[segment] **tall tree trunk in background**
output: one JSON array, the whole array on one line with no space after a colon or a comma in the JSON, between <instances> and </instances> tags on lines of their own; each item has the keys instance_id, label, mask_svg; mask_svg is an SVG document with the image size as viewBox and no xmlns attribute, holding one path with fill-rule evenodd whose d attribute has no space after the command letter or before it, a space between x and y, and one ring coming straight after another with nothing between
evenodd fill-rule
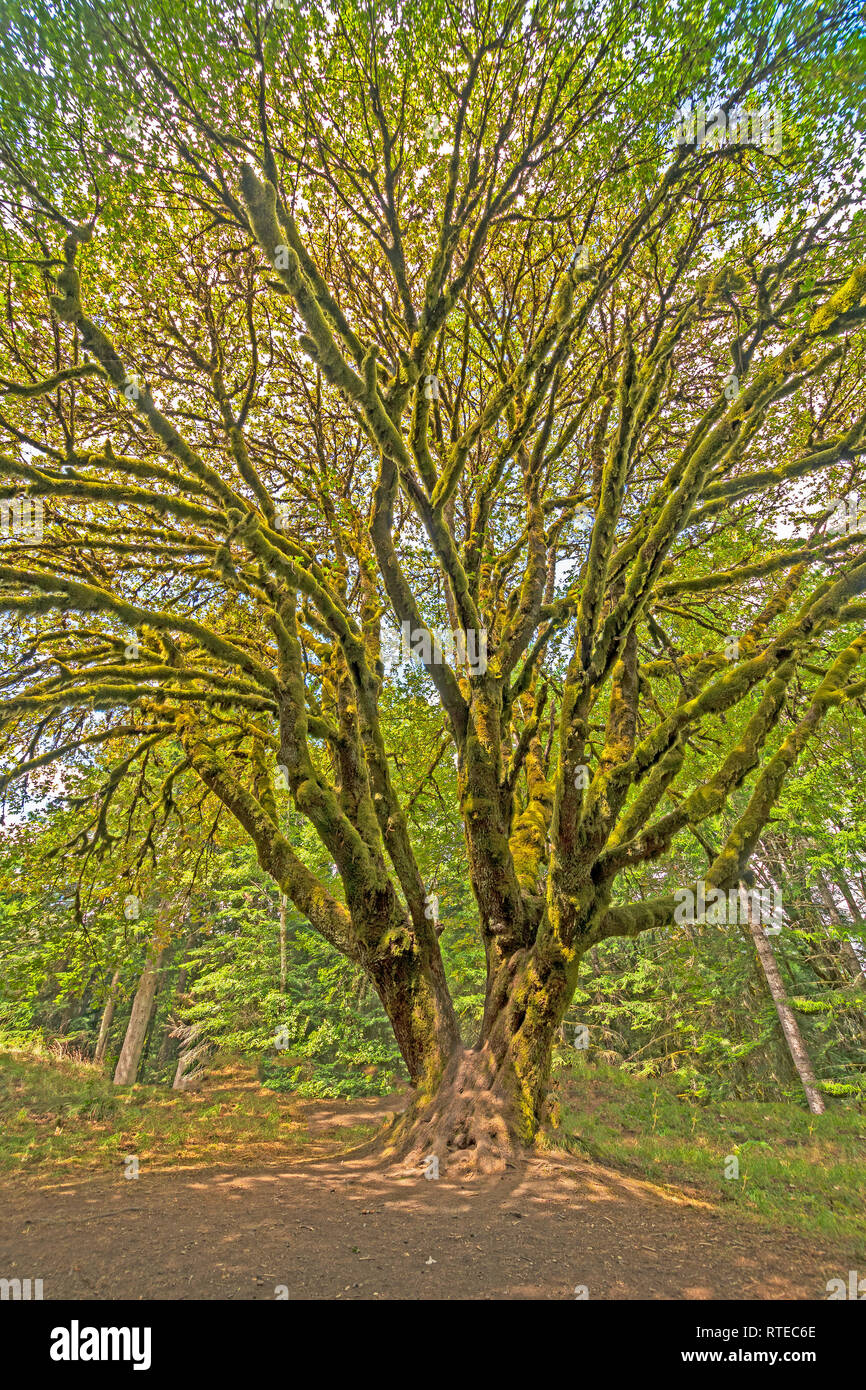
<instances>
[{"instance_id":1,"label":"tall tree trunk in background","mask_svg":"<svg viewBox=\"0 0 866 1390\"><path fill-rule=\"evenodd\" d=\"M855 984L866 985L866 963L861 958L862 947L850 938L845 938L840 944L845 955L848 966L853 972ZM843 927L831 889L825 876L819 871L816 882L832 923L838 927ZM848 891L842 893L855 917L859 916L859 909Z\"/></svg>"},{"instance_id":2,"label":"tall tree trunk in background","mask_svg":"<svg viewBox=\"0 0 866 1390\"><path fill-rule=\"evenodd\" d=\"M866 950L856 937L851 936L846 939L846 946L850 963L855 973L855 982L861 985L866 985ZM854 921L863 921L863 910L857 902L846 879L840 875L839 887Z\"/></svg>"},{"instance_id":3,"label":"tall tree trunk in background","mask_svg":"<svg viewBox=\"0 0 866 1390\"><path fill-rule=\"evenodd\" d=\"M771 993L792 1060L802 1083L811 1114L824 1114L825 1104L817 1086L815 1074L795 1016L788 1003L773 949L760 923L755 917L745 886L741 882L740 889L741 913L745 914L753 941Z\"/></svg>"},{"instance_id":4,"label":"tall tree trunk in background","mask_svg":"<svg viewBox=\"0 0 866 1390\"><path fill-rule=\"evenodd\" d=\"M173 941L166 948L162 960L162 967L158 973L153 1005L151 1009L140 1065L147 1061L156 1043L157 1032L156 1025L162 999L168 991L169 997L166 1015L170 1012L172 991L170 979L177 943ZM158 1053L162 1051L167 1031L172 1025L167 1016L158 1049Z\"/></svg>"},{"instance_id":5,"label":"tall tree trunk in background","mask_svg":"<svg viewBox=\"0 0 866 1390\"><path fill-rule=\"evenodd\" d=\"M836 885L845 900L853 919L860 920L863 915L862 909L857 902L845 877L839 873Z\"/></svg>"},{"instance_id":6,"label":"tall tree trunk in background","mask_svg":"<svg viewBox=\"0 0 866 1390\"><path fill-rule=\"evenodd\" d=\"M115 970L110 985L101 1020L99 1033L94 1053L94 1061L99 1064L104 1060L109 1034L115 1011L118 985L120 977L120 970Z\"/></svg>"},{"instance_id":7,"label":"tall tree trunk in background","mask_svg":"<svg viewBox=\"0 0 866 1390\"><path fill-rule=\"evenodd\" d=\"M131 1085L135 1083L151 1016L159 977L159 971L167 949L154 943L149 947L147 958L133 1002L131 1013L114 1077L114 1085Z\"/></svg>"},{"instance_id":8,"label":"tall tree trunk in background","mask_svg":"<svg viewBox=\"0 0 866 1390\"><path fill-rule=\"evenodd\" d=\"M148 1020L144 1042L138 1064L139 1071L148 1062L153 1041L156 1018L158 1013L159 1003L157 996L153 1002ZM160 992L160 976L157 980L156 997Z\"/></svg>"},{"instance_id":9,"label":"tall tree trunk in background","mask_svg":"<svg viewBox=\"0 0 866 1390\"><path fill-rule=\"evenodd\" d=\"M286 991L287 979L287 935L286 920L287 898L285 894L280 893L279 939L280 943L280 991L283 995Z\"/></svg>"},{"instance_id":10,"label":"tall tree trunk in background","mask_svg":"<svg viewBox=\"0 0 866 1390\"><path fill-rule=\"evenodd\" d=\"M167 1015L161 1043L156 1063L161 1066L169 1060L176 1049L176 1039L174 1033L175 1021L171 1016L171 1005ZM179 970L173 993L174 1001L184 993L188 971L185 966Z\"/></svg>"}]
</instances>

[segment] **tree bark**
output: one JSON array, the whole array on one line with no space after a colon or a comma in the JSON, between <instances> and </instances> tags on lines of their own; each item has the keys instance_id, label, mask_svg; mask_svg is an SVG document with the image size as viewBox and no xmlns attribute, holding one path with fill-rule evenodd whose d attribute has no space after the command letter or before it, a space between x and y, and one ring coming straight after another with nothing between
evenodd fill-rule
<instances>
[{"instance_id":1,"label":"tree bark","mask_svg":"<svg viewBox=\"0 0 866 1390\"><path fill-rule=\"evenodd\" d=\"M120 977L120 970L115 970L110 985L100 1024L100 1029L94 1053L94 1062L101 1063L104 1059L109 1035L116 1007L117 989Z\"/></svg>"},{"instance_id":2,"label":"tree bark","mask_svg":"<svg viewBox=\"0 0 866 1390\"><path fill-rule=\"evenodd\" d=\"M136 993L114 1077L114 1085L133 1085L136 1080L155 998L160 968L166 952L166 947L151 943Z\"/></svg>"},{"instance_id":3,"label":"tree bark","mask_svg":"<svg viewBox=\"0 0 866 1390\"><path fill-rule=\"evenodd\" d=\"M793 1062L803 1086L810 1112L817 1115L823 1114L825 1110L824 1100L818 1089L815 1074L795 1016L789 1005L771 944L759 922L755 918L745 885L741 881L740 888L741 911L745 914L753 941L778 1015L783 1033Z\"/></svg>"},{"instance_id":4,"label":"tree bark","mask_svg":"<svg viewBox=\"0 0 866 1390\"><path fill-rule=\"evenodd\" d=\"M280 992L285 995L287 983L287 935L286 920L287 898L281 891L280 898L279 931L280 953Z\"/></svg>"}]
</instances>

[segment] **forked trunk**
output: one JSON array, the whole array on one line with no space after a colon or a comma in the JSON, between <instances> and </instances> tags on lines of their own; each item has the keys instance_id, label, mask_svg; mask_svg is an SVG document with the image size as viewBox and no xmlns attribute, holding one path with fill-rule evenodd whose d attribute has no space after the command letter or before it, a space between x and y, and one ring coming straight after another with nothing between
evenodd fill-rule
<instances>
[{"instance_id":1,"label":"forked trunk","mask_svg":"<svg viewBox=\"0 0 866 1390\"><path fill-rule=\"evenodd\" d=\"M423 1169L426 1176L438 1176L439 1170L493 1172L526 1160L545 1116L553 1044L559 1020L552 1014L540 1027L534 1018L531 1040L523 1026L505 1040L503 1027L474 1048L455 1047L436 1086L428 1094L419 1089L409 1107L385 1137L385 1152L406 1169Z\"/></svg>"},{"instance_id":2,"label":"forked trunk","mask_svg":"<svg viewBox=\"0 0 866 1390\"><path fill-rule=\"evenodd\" d=\"M405 1168L424 1171L426 1176L436 1176L440 1168L461 1171L493 1172L527 1159L545 1115L554 1041L573 986L563 962L542 968L533 952L519 952L504 964L501 974L490 979L481 1041L472 1049L454 1043L429 1085L419 1084L410 1106L383 1138L385 1154Z\"/></svg>"}]
</instances>

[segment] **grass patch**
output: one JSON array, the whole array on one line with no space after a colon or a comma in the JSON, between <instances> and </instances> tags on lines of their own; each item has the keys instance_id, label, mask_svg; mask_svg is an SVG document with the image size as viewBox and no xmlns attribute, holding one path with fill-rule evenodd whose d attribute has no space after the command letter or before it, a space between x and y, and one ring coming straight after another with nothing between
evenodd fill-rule
<instances>
[{"instance_id":1,"label":"grass patch","mask_svg":"<svg viewBox=\"0 0 866 1390\"><path fill-rule=\"evenodd\" d=\"M866 1169L866 1116L861 1106L830 1101L825 1116L812 1117L804 1105L737 1101L698 1105L677 1095L672 1086L661 1081L634 1078L609 1066L579 1060L558 1073L555 1097L559 1106L559 1124L550 1136L554 1143L596 1161L623 1168L663 1185L692 1185L711 1198L746 1214L851 1244L852 1248L866 1258L866 1205L862 1199ZM739 1178L724 1176L733 1169L732 1158L738 1160Z\"/></svg>"},{"instance_id":2,"label":"grass patch","mask_svg":"<svg viewBox=\"0 0 866 1390\"><path fill-rule=\"evenodd\" d=\"M206 1164L262 1162L327 1149L335 1152L374 1133L376 1124L345 1127L310 1138L305 1125L303 1109L296 1097L261 1088L253 1068L234 1059L219 1068L200 1091L175 1092L164 1086L143 1084L117 1089L99 1066L38 1050L0 1049L0 1174L42 1174L48 1168L62 1176L70 1170L108 1170L123 1166L124 1155L135 1155L150 1168Z\"/></svg>"}]
</instances>

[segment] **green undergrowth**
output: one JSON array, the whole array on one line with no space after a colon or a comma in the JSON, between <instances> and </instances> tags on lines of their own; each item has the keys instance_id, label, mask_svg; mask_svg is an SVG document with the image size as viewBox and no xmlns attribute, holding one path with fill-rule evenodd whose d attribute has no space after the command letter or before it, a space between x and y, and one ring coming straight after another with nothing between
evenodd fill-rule
<instances>
[{"instance_id":1,"label":"green undergrowth","mask_svg":"<svg viewBox=\"0 0 866 1390\"><path fill-rule=\"evenodd\" d=\"M139 1084L118 1089L98 1065L37 1050L6 1049L0 1044L0 1174L64 1175L69 1169L126 1169L125 1156L137 1155L141 1167L194 1166L198 1164L264 1162L360 1142L375 1130L375 1124L337 1127L310 1137L299 1098L262 1088L249 1064L230 1059L222 1062L199 1091L177 1092L164 1085Z\"/></svg>"},{"instance_id":2,"label":"green undergrowth","mask_svg":"<svg viewBox=\"0 0 866 1390\"><path fill-rule=\"evenodd\" d=\"M620 1168L663 1185L692 1185L710 1198L756 1216L820 1236L848 1242L866 1258L866 1206L863 1195L866 1172L866 1114L863 1106L829 1099L826 1114L813 1117L804 1104L731 1101L697 1104L676 1094L674 1087L658 1080L638 1079L607 1065L576 1060L558 1073L553 1113L557 1123L547 1138L579 1156Z\"/></svg>"}]
</instances>

